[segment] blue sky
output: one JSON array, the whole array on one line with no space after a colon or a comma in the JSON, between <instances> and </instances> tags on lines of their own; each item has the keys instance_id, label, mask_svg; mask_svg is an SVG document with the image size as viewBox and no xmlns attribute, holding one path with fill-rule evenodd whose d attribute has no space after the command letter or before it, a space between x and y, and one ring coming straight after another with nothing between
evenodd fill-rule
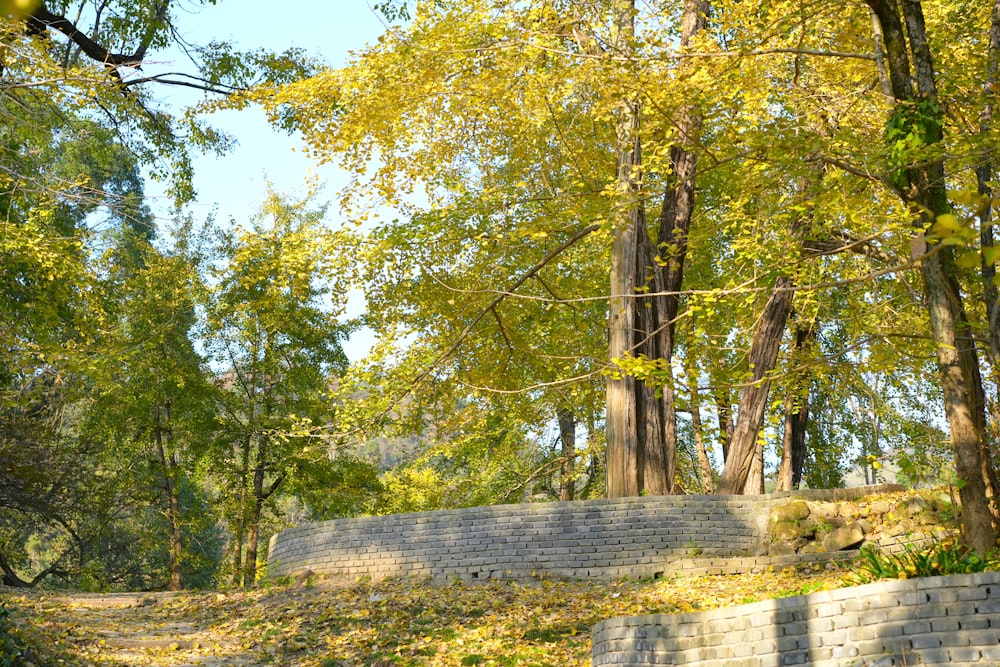
<instances>
[{"instance_id":1,"label":"blue sky","mask_svg":"<svg viewBox=\"0 0 1000 667\"><path fill-rule=\"evenodd\" d=\"M189 43L204 44L213 40L231 40L241 50L266 49L282 51L290 47L300 48L336 67L345 64L351 53L375 41L385 28L381 19L365 0L284 0L280 3L262 0L220 0L217 5L200 7L197 12L181 13L178 19L179 31ZM207 117L212 125L234 136L238 143L234 150L223 156L202 156L195 160L195 184L199 200L189 207L196 217L205 217L215 209L218 221L245 220L258 208L268 179L281 192L304 195L306 179L315 175L325 184L324 197L332 202L347 178L333 165L318 166L302 153L302 143L298 138L272 128L260 111L254 109L240 112L223 112ZM147 70L190 71L191 67L180 53L155 54ZM198 95L181 88L162 88L156 92L160 98L180 107L197 99ZM169 203L160 184L150 182L147 188L155 213L169 215ZM361 331L344 347L350 358L355 361L366 352L370 343L369 336ZM350 316L359 315L364 304L358 299L353 299ZM333 220L339 214L333 205L328 216Z\"/></svg>"}]
</instances>

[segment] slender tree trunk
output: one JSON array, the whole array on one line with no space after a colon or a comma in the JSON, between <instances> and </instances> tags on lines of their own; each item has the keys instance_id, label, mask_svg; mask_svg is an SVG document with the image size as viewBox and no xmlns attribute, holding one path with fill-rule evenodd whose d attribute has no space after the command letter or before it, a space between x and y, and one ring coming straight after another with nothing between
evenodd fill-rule
<instances>
[{"instance_id":1,"label":"slender tree trunk","mask_svg":"<svg viewBox=\"0 0 1000 667\"><path fill-rule=\"evenodd\" d=\"M763 442L759 436L770 393L770 381L767 377L775 367L782 337L792 309L794 294L792 277L783 276L778 279L761 316L751 344L749 363L752 373L752 380L741 392L737 412L737 419L728 457L719 485L719 494L758 494L764 492ZM823 166L818 162L813 162L813 176L801 179L797 186L798 196L808 204L810 192L823 179ZM801 250L805 220L800 216L792 220L790 232L794 250Z\"/></svg>"},{"instance_id":2,"label":"slender tree trunk","mask_svg":"<svg viewBox=\"0 0 1000 667\"><path fill-rule=\"evenodd\" d=\"M957 472L963 483L960 488L965 543L983 553L994 549L996 542L984 476L985 421L982 384L978 374L978 357L973 343L969 341L969 330L956 277L952 248L946 247L924 257L921 263L926 303L933 336ZM916 0L900 0L907 29L904 35L897 5L891 0L866 0L877 17L883 33L893 94L899 106L919 102L936 103L936 82L920 2ZM907 187L903 197L913 206L915 221L921 228L950 209L946 193L943 161L938 159L906 169ZM933 144L942 141L940 118L934 122L923 119L920 127L913 127ZM910 80L909 55L912 55L918 96L914 95ZM927 253L922 233L913 247L915 252Z\"/></svg>"},{"instance_id":3,"label":"slender tree trunk","mask_svg":"<svg viewBox=\"0 0 1000 667\"><path fill-rule=\"evenodd\" d=\"M984 102L980 120L980 133L985 139L994 126L994 106L996 102L998 79L1000 72L1000 0L995 0L992 12L988 51L986 79L984 83ZM994 281L996 274L996 266L986 261L985 255L981 265L983 292L986 309L991 367L995 382L1000 388L1000 295ZM993 247L996 243L993 232L992 209L988 202L993 196L993 189L990 184L995 176L994 152L990 149L977 170L978 193L985 199L979 211L981 248ZM989 146L988 142L984 140L984 146Z\"/></svg>"},{"instance_id":4,"label":"slender tree trunk","mask_svg":"<svg viewBox=\"0 0 1000 667\"><path fill-rule=\"evenodd\" d=\"M794 380L785 399L785 415L781 461L777 478L776 491L786 491L799 488L801 481L806 451L806 433L809 415L809 385L797 386ZM794 330L794 346L793 358L800 358L814 337L816 322L805 324L797 321Z\"/></svg>"},{"instance_id":5,"label":"slender tree trunk","mask_svg":"<svg viewBox=\"0 0 1000 667\"><path fill-rule=\"evenodd\" d=\"M697 397L696 391L692 396L691 411L692 425L701 476L702 493L706 494L715 494L714 473L705 444L702 422Z\"/></svg>"},{"instance_id":6,"label":"slender tree trunk","mask_svg":"<svg viewBox=\"0 0 1000 667\"><path fill-rule=\"evenodd\" d=\"M654 262L656 292L667 294L657 300L660 319L655 328L659 331L661 355L670 369L675 347L675 322L680 306L679 292L683 284L683 272L688 246L688 238L695 201L695 179L698 155L693 149L699 140L703 121L700 107L692 104L681 108L676 119L677 141L671 150L671 176L665 191L661 209ZM664 424L664 456L669 494L675 492L677 472L676 456L677 448L677 425L674 390L673 384L668 383L662 390L662 409ZM688 48L699 33L706 28L710 3L706 0L685 0L681 22L681 49Z\"/></svg>"},{"instance_id":7,"label":"slender tree trunk","mask_svg":"<svg viewBox=\"0 0 1000 667\"><path fill-rule=\"evenodd\" d=\"M880 87L883 94L888 98L892 99L892 89L886 65L885 49L884 38L879 20L873 8L869 6L869 11L873 28L874 44L874 51L876 66L879 76Z\"/></svg>"},{"instance_id":8,"label":"slender tree trunk","mask_svg":"<svg viewBox=\"0 0 1000 667\"><path fill-rule=\"evenodd\" d=\"M587 426L587 445L586 449L590 457L588 464L588 474L586 482L578 495L583 499L594 499L602 497L606 491L606 467L603 461L602 452L596 443L599 436L595 428L594 417L588 413Z\"/></svg>"},{"instance_id":9,"label":"slender tree trunk","mask_svg":"<svg viewBox=\"0 0 1000 667\"><path fill-rule=\"evenodd\" d=\"M721 382L717 381L716 386L713 390L713 396L716 408L720 444L723 454L723 459L724 465L729 459L729 454L730 446L735 428L732 412L730 392L728 387L721 386Z\"/></svg>"},{"instance_id":10,"label":"slender tree trunk","mask_svg":"<svg viewBox=\"0 0 1000 667\"><path fill-rule=\"evenodd\" d=\"M163 407L157 406L155 410L155 440L161 471L169 535L168 542L168 565L169 577L168 588L172 591L178 591L183 589L181 566L183 544L181 520L181 509L178 485L178 465L171 448L171 407L169 399Z\"/></svg>"},{"instance_id":11,"label":"slender tree trunk","mask_svg":"<svg viewBox=\"0 0 1000 667\"><path fill-rule=\"evenodd\" d=\"M793 296L792 279L785 277L780 277L765 306L751 344L750 358L751 380L741 393L733 439L730 445L730 452L718 488L718 493L725 495L735 495L743 493L758 453L758 436L767 404L771 382L767 376L775 366L782 336L791 308Z\"/></svg>"},{"instance_id":12,"label":"slender tree trunk","mask_svg":"<svg viewBox=\"0 0 1000 667\"><path fill-rule=\"evenodd\" d=\"M258 443L257 454L255 463L252 490L252 505L246 532L246 555L244 563L243 583L244 587L252 587L256 580L256 574L258 551L259 528L263 511L263 504L267 496L265 492L264 485L268 464L268 443L267 436L260 434Z\"/></svg>"},{"instance_id":13,"label":"slender tree trunk","mask_svg":"<svg viewBox=\"0 0 1000 667\"><path fill-rule=\"evenodd\" d=\"M233 577L232 581L233 585L239 587L244 585L243 550L247 534L247 529L249 517L249 483L250 463L253 433L248 432L244 439L241 455L241 465L238 477L239 490L238 507L236 518L236 524L233 528L233 536L234 540L232 558Z\"/></svg>"},{"instance_id":14,"label":"slender tree trunk","mask_svg":"<svg viewBox=\"0 0 1000 667\"><path fill-rule=\"evenodd\" d=\"M576 449L576 419L574 413L569 408L560 408L557 413L557 419L559 424L562 462L561 467L559 499L563 501L573 500L575 492L573 474L575 469Z\"/></svg>"}]
</instances>

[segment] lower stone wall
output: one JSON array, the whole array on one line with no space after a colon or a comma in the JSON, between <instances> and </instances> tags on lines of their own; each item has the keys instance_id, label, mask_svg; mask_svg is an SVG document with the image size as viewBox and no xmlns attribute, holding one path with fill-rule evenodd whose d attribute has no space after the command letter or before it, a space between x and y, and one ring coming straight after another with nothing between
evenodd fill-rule
<instances>
[{"instance_id":1,"label":"lower stone wall","mask_svg":"<svg viewBox=\"0 0 1000 667\"><path fill-rule=\"evenodd\" d=\"M872 584L697 613L614 618L598 623L593 630L593 666L636 667L654 665L698 665L702 667L774 667L802 664L830 667L877 665L881 667L948 664L969 665L1000 664L1000 572L879 582Z\"/></svg>"},{"instance_id":2,"label":"lower stone wall","mask_svg":"<svg viewBox=\"0 0 1000 667\"><path fill-rule=\"evenodd\" d=\"M304 565L318 574L336 577L420 576L469 580L542 576L576 578L655 577L678 573L675 562L699 556L746 558L760 553L771 509L794 494L783 493L760 496L670 496L498 506L337 520L303 525L277 534L270 540L269 575L281 577ZM795 497L810 500L852 500L868 494L895 490L899 487L871 487L856 489L794 492ZM809 555L808 561L826 557Z\"/></svg>"}]
</instances>

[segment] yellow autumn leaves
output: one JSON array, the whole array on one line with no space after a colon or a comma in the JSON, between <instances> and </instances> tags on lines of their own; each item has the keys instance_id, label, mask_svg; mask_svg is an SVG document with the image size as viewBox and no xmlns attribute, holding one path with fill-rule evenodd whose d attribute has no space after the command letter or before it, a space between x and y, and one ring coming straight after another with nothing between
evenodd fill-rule
<instances>
[{"instance_id":1,"label":"yellow autumn leaves","mask_svg":"<svg viewBox=\"0 0 1000 667\"><path fill-rule=\"evenodd\" d=\"M51 664L84 665L120 664L121 639L141 635L155 638L147 649L130 649L151 667L184 664L207 659L245 661L301 667L332 667L399 664L450 667L469 665L542 664L583 667L590 664L591 627L603 618L652 613L679 613L709 609L841 586L841 572L820 569L798 573L795 569L721 577L695 577L665 580L486 582L471 585L404 579L371 582L363 579L344 585L323 584L321 589L274 588L238 594L188 593L158 599L158 603L137 609L86 609L39 595L16 600L19 616L32 619L47 638L58 638L63 654L46 656Z\"/></svg>"},{"instance_id":2,"label":"yellow autumn leaves","mask_svg":"<svg viewBox=\"0 0 1000 667\"><path fill-rule=\"evenodd\" d=\"M982 264L986 266L993 266L1000 257L1000 246L987 246L977 247L975 241L979 234L976 220L970 215L957 215L953 213L946 213L937 216L927 231L928 240L942 245L968 249L956 256L956 264L963 269L974 269ZM961 190L949 193L951 200L964 208L973 212L977 216L981 216L991 208L1000 208L1000 199L992 199L970 190ZM1000 285L1000 281L994 278L994 283Z\"/></svg>"}]
</instances>

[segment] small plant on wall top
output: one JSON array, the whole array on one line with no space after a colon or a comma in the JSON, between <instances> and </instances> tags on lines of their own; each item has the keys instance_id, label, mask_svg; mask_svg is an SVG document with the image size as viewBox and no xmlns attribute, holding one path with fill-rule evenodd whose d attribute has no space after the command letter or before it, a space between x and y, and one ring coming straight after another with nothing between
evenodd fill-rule
<instances>
[{"instance_id":1,"label":"small plant on wall top","mask_svg":"<svg viewBox=\"0 0 1000 667\"><path fill-rule=\"evenodd\" d=\"M953 574L965 574L1000 569L1000 563L995 554L988 557L982 556L973 551L959 545L955 539L949 537L920 550L910 545L905 545L902 554L886 554L873 545L862 548L858 565L852 569L852 583L865 583L885 579L902 579Z\"/></svg>"}]
</instances>

